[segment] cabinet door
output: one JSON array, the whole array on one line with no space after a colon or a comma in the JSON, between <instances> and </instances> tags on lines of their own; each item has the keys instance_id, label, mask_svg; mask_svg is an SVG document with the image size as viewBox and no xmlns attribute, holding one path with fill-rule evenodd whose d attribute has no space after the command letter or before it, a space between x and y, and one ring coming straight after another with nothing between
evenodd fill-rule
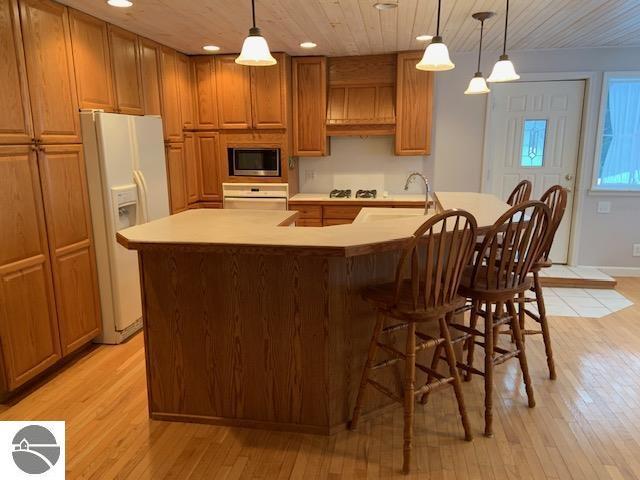
<instances>
[{"instance_id":1,"label":"cabinet door","mask_svg":"<svg viewBox=\"0 0 640 480\"><path fill-rule=\"evenodd\" d=\"M253 128L260 129L287 128L287 82L289 66L289 57L281 52L272 54L278 61L277 65L266 67L251 67L251 92Z\"/></svg>"},{"instance_id":2,"label":"cabinet door","mask_svg":"<svg viewBox=\"0 0 640 480\"><path fill-rule=\"evenodd\" d=\"M170 205L172 214L182 212L188 208L188 201L186 175L185 156L184 143L171 143L166 145L166 151L167 171L169 182Z\"/></svg>"},{"instance_id":3,"label":"cabinet door","mask_svg":"<svg viewBox=\"0 0 640 480\"><path fill-rule=\"evenodd\" d=\"M183 124L181 116L180 99L180 94L178 84L178 75L177 52L167 47L161 46L160 49L161 84L163 113L163 120L165 140L171 142L181 142L183 138L182 130Z\"/></svg>"},{"instance_id":4,"label":"cabinet door","mask_svg":"<svg viewBox=\"0 0 640 480\"><path fill-rule=\"evenodd\" d=\"M181 54L177 54L176 58L177 62L178 85L182 123L182 127L185 129L191 129L195 128L194 108L194 99L192 85L192 65L188 56Z\"/></svg>"},{"instance_id":5,"label":"cabinet door","mask_svg":"<svg viewBox=\"0 0 640 480\"><path fill-rule=\"evenodd\" d=\"M432 114L433 76L431 72L420 71L415 68L416 63L421 59L421 52L398 53L397 60L396 113L396 126L395 149L396 155L426 155L430 153Z\"/></svg>"},{"instance_id":6,"label":"cabinet door","mask_svg":"<svg viewBox=\"0 0 640 480\"><path fill-rule=\"evenodd\" d=\"M140 48L141 69L142 77L144 112L147 115L162 115L161 100L160 73L159 57L160 49L159 44L141 37L139 42Z\"/></svg>"},{"instance_id":7,"label":"cabinet door","mask_svg":"<svg viewBox=\"0 0 640 480\"><path fill-rule=\"evenodd\" d=\"M252 127L251 112L250 68L235 63L235 56L227 55L216 56L216 80L218 104L219 123L219 127L223 129L248 129Z\"/></svg>"},{"instance_id":8,"label":"cabinet door","mask_svg":"<svg viewBox=\"0 0 640 480\"><path fill-rule=\"evenodd\" d=\"M187 190L187 195L188 203L191 204L197 202L200 196L200 188L199 161L196 149L195 136L193 132L184 132L184 139L185 163L185 170Z\"/></svg>"},{"instance_id":9,"label":"cabinet door","mask_svg":"<svg viewBox=\"0 0 640 480\"><path fill-rule=\"evenodd\" d=\"M196 103L195 115L196 117L196 127L199 129L218 129L218 119L217 100L215 76L215 63L213 57L202 56L204 57L194 57L194 76Z\"/></svg>"},{"instance_id":10,"label":"cabinet door","mask_svg":"<svg viewBox=\"0 0 640 480\"><path fill-rule=\"evenodd\" d=\"M201 186L201 199L204 201L219 201L221 198L221 184L219 170L219 133L200 132L196 134L196 150L198 155L201 172L200 176Z\"/></svg>"},{"instance_id":11,"label":"cabinet door","mask_svg":"<svg viewBox=\"0 0 640 480\"><path fill-rule=\"evenodd\" d=\"M0 62L2 66L0 70L0 108L2 112L0 116L0 144L26 144L32 141L33 133L24 59L22 40L17 3L16 0L0 0Z\"/></svg>"},{"instance_id":12,"label":"cabinet door","mask_svg":"<svg viewBox=\"0 0 640 480\"><path fill-rule=\"evenodd\" d=\"M144 101L143 97L140 52L137 35L114 26L109 25L109 36L114 77L117 111L126 114L140 115L144 114Z\"/></svg>"},{"instance_id":13,"label":"cabinet door","mask_svg":"<svg viewBox=\"0 0 640 480\"><path fill-rule=\"evenodd\" d=\"M77 97L67 10L63 5L47 0L22 0L20 3L22 28L28 80L31 100L35 137L44 143L79 143L81 139Z\"/></svg>"},{"instance_id":14,"label":"cabinet door","mask_svg":"<svg viewBox=\"0 0 640 480\"><path fill-rule=\"evenodd\" d=\"M42 185L47 232L52 260L53 277L62 350L63 356L73 352L93 339L101 333L101 323L94 248L92 238L92 230L82 145L77 145L39 146L38 159Z\"/></svg>"},{"instance_id":15,"label":"cabinet door","mask_svg":"<svg viewBox=\"0 0 640 480\"><path fill-rule=\"evenodd\" d=\"M326 57L300 57L293 59L292 65L293 117L293 156L323 156L328 154L326 131L327 87Z\"/></svg>"},{"instance_id":16,"label":"cabinet door","mask_svg":"<svg viewBox=\"0 0 640 480\"><path fill-rule=\"evenodd\" d=\"M0 146L0 247L0 335L3 372L0 381L4 390L13 390L43 371L60 359L61 355L47 242L38 169L35 153L30 146Z\"/></svg>"},{"instance_id":17,"label":"cabinet door","mask_svg":"<svg viewBox=\"0 0 640 480\"><path fill-rule=\"evenodd\" d=\"M78 101L80 108L93 109L103 109L109 112L115 111L115 101L112 80L112 75L107 27L107 23L103 21L73 9L69 9L69 17Z\"/></svg>"}]
</instances>

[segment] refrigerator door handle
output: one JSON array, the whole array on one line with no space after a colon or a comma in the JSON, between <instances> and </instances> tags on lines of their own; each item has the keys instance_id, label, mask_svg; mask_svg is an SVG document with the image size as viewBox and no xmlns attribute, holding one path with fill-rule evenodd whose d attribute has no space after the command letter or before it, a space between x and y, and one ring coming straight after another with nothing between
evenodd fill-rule
<instances>
[{"instance_id":1,"label":"refrigerator door handle","mask_svg":"<svg viewBox=\"0 0 640 480\"><path fill-rule=\"evenodd\" d=\"M148 220L147 198L146 185L144 178L141 171L133 169L133 173L134 179L138 189L138 197L139 211L137 221L138 224L146 223Z\"/></svg>"}]
</instances>

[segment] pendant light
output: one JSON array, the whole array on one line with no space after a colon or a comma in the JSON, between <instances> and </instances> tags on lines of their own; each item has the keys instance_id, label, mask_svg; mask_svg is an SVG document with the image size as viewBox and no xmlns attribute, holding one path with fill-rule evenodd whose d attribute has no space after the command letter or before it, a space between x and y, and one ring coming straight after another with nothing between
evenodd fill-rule
<instances>
[{"instance_id":1,"label":"pendant light","mask_svg":"<svg viewBox=\"0 0 640 480\"><path fill-rule=\"evenodd\" d=\"M503 52L498 61L494 66L493 70L487 81L490 82L506 82L519 79L520 77L516 72L513 64L506 53L508 24L509 0L506 0L505 25L503 48Z\"/></svg>"},{"instance_id":2,"label":"pendant light","mask_svg":"<svg viewBox=\"0 0 640 480\"><path fill-rule=\"evenodd\" d=\"M255 12L255 0L251 0L253 25L249 31L249 35L244 41L240 55L235 59L235 63L248 66L269 66L277 64L276 60L271 54L268 45L259 28L256 27Z\"/></svg>"},{"instance_id":3,"label":"pendant light","mask_svg":"<svg viewBox=\"0 0 640 480\"><path fill-rule=\"evenodd\" d=\"M441 0L438 0L437 23L436 35L427 47L421 60L416 66L417 69L425 71L445 71L453 69L455 66L449 56L448 48L442 41L440 34Z\"/></svg>"},{"instance_id":4,"label":"pendant light","mask_svg":"<svg viewBox=\"0 0 640 480\"><path fill-rule=\"evenodd\" d=\"M481 23L479 48L477 70L474 76L471 80L467 89L464 94L468 95L479 94L484 94L490 92L486 82L481 71L481 59L483 36L484 21L494 16L494 12L477 12L472 15L472 17Z\"/></svg>"}]
</instances>

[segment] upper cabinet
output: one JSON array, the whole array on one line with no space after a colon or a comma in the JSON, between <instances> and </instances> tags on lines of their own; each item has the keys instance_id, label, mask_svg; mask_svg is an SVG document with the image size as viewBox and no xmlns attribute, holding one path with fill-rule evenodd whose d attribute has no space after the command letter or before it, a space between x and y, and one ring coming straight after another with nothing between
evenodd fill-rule
<instances>
[{"instance_id":1,"label":"upper cabinet","mask_svg":"<svg viewBox=\"0 0 640 480\"><path fill-rule=\"evenodd\" d=\"M213 56L199 56L192 59L194 66L195 107L196 128L201 129L218 129L217 93L215 74L215 61Z\"/></svg>"},{"instance_id":2,"label":"upper cabinet","mask_svg":"<svg viewBox=\"0 0 640 480\"><path fill-rule=\"evenodd\" d=\"M183 139L183 124L181 112L181 108L178 67L177 52L167 47L161 46L160 51L161 91L162 93L163 121L165 140L171 142L181 142Z\"/></svg>"},{"instance_id":3,"label":"upper cabinet","mask_svg":"<svg viewBox=\"0 0 640 480\"><path fill-rule=\"evenodd\" d=\"M277 65L265 67L249 67L235 64L236 55L224 55L216 56L216 82L218 103L219 125L220 129L278 129L287 128L289 79L290 62L288 55L281 53L272 54L278 61Z\"/></svg>"},{"instance_id":4,"label":"upper cabinet","mask_svg":"<svg viewBox=\"0 0 640 480\"><path fill-rule=\"evenodd\" d=\"M414 67L421 59L422 53L418 52L398 53L397 58L396 127L395 148L396 155L429 155L431 146L432 109L433 97L433 73L418 70Z\"/></svg>"},{"instance_id":5,"label":"upper cabinet","mask_svg":"<svg viewBox=\"0 0 640 480\"><path fill-rule=\"evenodd\" d=\"M109 36L114 78L116 102L116 109L117 113L140 115L144 114L144 100L142 82L141 61L137 35L109 24Z\"/></svg>"},{"instance_id":6,"label":"upper cabinet","mask_svg":"<svg viewBox=\"0 0 640 480\"><path fill-rule=\"evenodd\" d=\"M107 23L96 18L70 8L69 16L78 100L80 108L91 109L102 109L108 112L115 111L115 101L113 87Z\"/></svg>"},{"instance_id":7,"label":"upper cabinet","mask_svg":"<svg viewBox=\"0 0 640 480\"><path fill-rule=\"evenodd\" d=\"M28 91L25 71L24 56L17 4L16 0L0 0L0 61L2 65L0 69L0 104L2 108L2 114L0 114L0 144L22 144L31 143L33 134Z\"/></svg>"},{"instance_id":8,"label":"upper cabinet","mask_svg":"<svg viewBox=\"0 0 640 480\"><path fill-rule=\"evenodd\" d=\"M195 129L194 102L194 98L192 85L193 81L192 65L190 59L185 55L177 53L176 59L178 86L180 102L181 114L184 129Z\"/></svg>"},{"instance_id":9,"label":"upper cabinet","mask_svg":"<svg viewBox=\"0 0 640 480\"><path fill-rule=\"evenodd\" d=\"M292 60L293 126L293 155L300 156L323 156L328 154L328 146L326 130L327 92L327 73L325 57L299 57Z\"/></svg>"},{"instance_id":10,"label":"upper cabinet","mask_svg":"<svg viewBox=\"0 0 640 480\"><path fill-rule=\"evenodd\" d=\"M75 78L67 9L63 5L47 0L20 0L21 21L35 138L44 143L79 143L81 139Z\"/></svg>"},{"instance_id":11,"label":"upper cabinet","mask_svg":"<svg viewBox=\"0 0 640 480\"><path fill-rule=\"evenodd\" d=\"M139 41L143 96L144 111L146 115L162 115L161 100L160 61L160 45L150 40L140 37Z\"/></svg>"}]
</instances>

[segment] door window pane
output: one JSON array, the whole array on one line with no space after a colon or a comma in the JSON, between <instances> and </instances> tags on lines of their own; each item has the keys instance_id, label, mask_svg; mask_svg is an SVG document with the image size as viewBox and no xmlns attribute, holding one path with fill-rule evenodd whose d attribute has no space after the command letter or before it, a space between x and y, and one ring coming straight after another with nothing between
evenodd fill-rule
<instances>
[{"instance_id":1,"label":"door window pane","mask_svg":"<svg viewBox=\"0 0 640 480\"><path fill-rule=\"evenodd\" d=\"M601 113L604 117L601 135L601 143L597 187L606 188L632 190L640 190L640 78L628 77L624 78L609 78L606 87L606 97L605 111Z\"/></svg>"},{"instance_id":2,"label":"door window pane","mask_svg":"<svg viewBox=\"0 0 640 480\"><path fill-rule=\"evenodd\" d=\"M524 120L521 158L520 163L522 167L542 167L544 163L544 155L547 124L547 120L534 119L536 120Z\"/></svg>"}]
</instances>

